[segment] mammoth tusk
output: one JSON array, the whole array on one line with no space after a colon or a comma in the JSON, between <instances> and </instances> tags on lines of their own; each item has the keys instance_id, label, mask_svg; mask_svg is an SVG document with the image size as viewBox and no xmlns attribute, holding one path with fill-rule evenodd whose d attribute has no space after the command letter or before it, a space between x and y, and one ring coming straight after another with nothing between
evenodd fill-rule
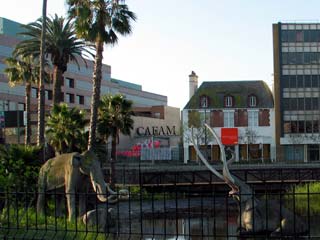
<instances>
[{"instance_id":1,"label":"mammoth tusk","mask_svg":"<svg viewBox=\"0 0 320 240\"><path fill-rule=\"evenodd\" d=\"M227 165L226 158L224 148L221 141L213 129L205 123L205 127L210 131L216 140L220 148L221 158L222 163L223 161L223 171L225 178L226 178L234 185L235 185L235 181L230 172L228 168L228 163ZM229 165L232 161L234 160L230 161L229 160Z\"/></svg>"},{"instance_id":2,"label":"mammoth tusk","mask_svg":"<svg viewBox=\"0 0 320 240\"><path fill-rule=\"evenodd\" d=\"M106 187L108 192L113 195L117 195L117 192L113 191L107 182L106 184L105 182Z\"/></svg>"},{"instance_id":3,"label":"mammoth tusk","mask_svg":"<svg viewBox=\"0 0 320 240\"><path fill-rule=\"evenodd\" d=\"M224 177L216 170L210 165L201 152L198 147L196 143L195 142L193 132L193 128L190 130L192 131L191 134L191 140L196 151L196 152L200 159L210 171L214 174L219 178L222 180L224 180Z\"/></svg>"}]
</instances>

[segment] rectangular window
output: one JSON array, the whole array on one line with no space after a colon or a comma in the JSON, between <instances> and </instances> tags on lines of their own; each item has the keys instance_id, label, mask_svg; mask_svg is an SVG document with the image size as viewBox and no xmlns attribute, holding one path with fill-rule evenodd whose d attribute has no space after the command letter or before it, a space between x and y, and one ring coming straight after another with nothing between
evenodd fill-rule
<instances>
[{"instance_id":1,"label":"rectangular window","mask_svg":"<svg viewBox=\"0 0 320 240\"><path fill-rule=\"evenodd\" d=\"M284 88L289 88L290 87L289 76L290 75L283 75L281 81L283 85Z\"/></svg>"},{"instance_id":2,"label":"rectangular window","mask_svg":"<svg viewBox=\"0 0 320 240\"><path fill-rule=\"evenodd\" d=\"M312 110L312 98L305 98L305 110Z\"/></svg>"},{"instance_id":3,"label":"rectangular window","mask_svg":"<svg viewBox=\"0 0 320 240\"><path fill-rule=\"evenodd\" d=\"M304 98L298 98L298 110L304 110Z\"/></svg>"},{"instance_id":4,"label":"rectangular window","mask_svg":"<svg viewBox=\"0 0 320 240\"><path fill-rule=\"evenodd\" d=\"M25 104L23 103L18 103L18 110L24 111L25 109Z\"/></svg>"},{"instance_id":5,"label":"rectangular window","mask_svg":"<svg viewBox=\"0 0 320 240\"><path fill-rule=\"evenodd\" d=\"M52 100L53 95L52 94L52 90L45 90L45 95L47 100Z\"/></svg>"},{"instance_id":6,"label":"rectangular window","mask_svg":"<svg viewBox=\"0 0 320 240\"><path fill-rule=\"evenodd\" d=\"M317 89L318 85L318 75L313 75L311 76L312 80L312 87L315 88L316 87Z\"/></svg>"},{"instance_id":7,"label":"rectangular window","mask_svg":"<svg viewBox=\"0 0 320 240\"><path fill-rule=\"evenodd\" d=\"M68 88L69 87L70 88L74 88L74 79L70 78L66 78Z\"/></svg>"},{"instance_id":8,"label":"rectangular window","mask_svg":"<svg viewBox=\"0 0 320 240\"><path fill-rule=\"evenodd\" d=\"M314 133L318 133L319 131L319 124L318 120L314 120L313 123L313 131Z\"/></svg>"},{"instance_id":9,"label":"rectangular window","mask_svg":"<svg viewBox=\"0 0 320 240\"><path fill-rule=\"evenodd\" d=\"M303 40L303 31L301 30L297 31L296 32L296 41L298 42L302 42Z\"/></svg>"},{"instance_id":10,"label":"rectangular window","mask_svg":"<svg viewBox=\"0 0 320 240\"><path fill-rule=\"evenodd\" d=\"M254 111L252 110L248 110L248 126L251 127L258 126L259 120L259 112L255 110Z\"/></svg>"},{"instance_id":11,"label":"rectangular window","mask_svg":"<svg viewBox=\"0 0 320 240\"><path fill-rule=\"evenodd\" d=\"M225 99L225 107L232 107L233 105L233 100L232 96L226 96Z\"/></svg>"},{"instance_id":12,"label":"rectangular window","mask_svg":"<svg viewBox=\"0 0 320 240\"><path fill-rule=\"evenodd\" d=\"M304 42L310 42L310 30L304 30Z\"/></svg>"},{"instance_id":13,"label":"rectangular window","mask_svg":"<svg viewBox=\"0 0 320 240\"><path fill-rule=\"evenodd\" d=\"M203 125L205 123L210 124L210 111L204 111L202 112L201 110L200 115L200 120Z\"/></svg>"},{"instance_id":14,"label":"rectangular window","mask_svg":"<svg viewBox=\"0 0 320 240\"><path fill-rule=\"evenodd\" d=\"M284 52L283 54L282 52L282 63L283 65L287 65L288 63L288 53Z\"/></svg>"},{"instance_id":15,"label":"rectangular window","mask_svg":"<svg viewBox=\"0 0 320 240\"><path fill-rule=\"evenodd\" d=\"M295 31L291 30L289 30L288 33L288 42L295 42L296 38L295 33Z\"/></svg>"},{"instance_id":16,"label":"rectangular window","mask_svg":"<svg viewBox=\"0 0 320 240\"><path fill-rule=\"evenodd\" d=\"M84 96L78 95L77 96L77 103L81 105L84 105Z\"/></svg>"},{"instance_id":17,"label":"rectangular window","mask_svg":"<svg viewBox=\"0 0 320 240\"><path fill-rule=\"evenodd\" d=\"M234 111L225 111L223 112L224 114L224 127L234 127Z\"/></svg>"},{"instance_id":18,"label":"rectangular window","mask_svg":"<svg viewBox=\"0 0 320 240\"><path fill-rule=\"evenodd\" d=\"M297 78L297 87L299 88L303 88L304 86L303 75L298 75Z\"/></svg>"},{"instance_id":19,"label":"rectangular window","mask_svg":"<svg viewBox=\"0 0 320 240\"><path fill-rule=\"evenodd\" d=\"M296 88L297 85L296 80L296 76L294 75L290 75L290 88Z\"/></svg>"},{"instance_id":20,"label":"rectangular window","mask_svg":"<svg viewBox=\"0 0 320 240\"><path fill-rule=\"evenodd\" d=\"M305 75L304 78L304 84L306 88L310 88L311 86L311 76L309 75Z\"/></svg>"},{"instance_id":21,"label":"rectangular window","mask_svg":"<svg viewBox=\"0 0 320 240\"><path fill-rule=\"evenodd\" d=\"M317 98L312 98L312 106L313 110L319 110L319 99Z\"/></svg>"},{"instance_id":22,"label":"rectangular window","mask_svg":"<svg viewBox=\"0 0 320 240\"><path fill-rule=\"evenodd\" d=\"M291 98L290 101L290 109L293 110L297 110L298 106L297 99L295 98Z\"/></svg>"},{"instance_id":23,"label":"rectangular window","mask_svg":"<svg viewBox=\"0 0 320 240\"><path fill-rule=\"evenodd\" d=\"M34 98L38 98L38 89L33 87L32 86L31 93L31 97Z\"/></svg>"},{"instance_id":24,"label":"rectangular window","mask_svg":"<svg viewBox=\"0 0 320 240\"><path fill-rule=\"evenodd\" d=\"M284 30L282 31L281 32L281 41L284 42L288 42L288 31Z\"/></svg>"},{"instance_id":25,"label":"rectangular window","mask_svg":"<svg viewBox=\"0 0 320 240\"><path fill-rule=\"evenodd\" d=\"M66 94L67 100L69 103L74 103L74 94L68 93Z\"/></svg>"}]
</instances>

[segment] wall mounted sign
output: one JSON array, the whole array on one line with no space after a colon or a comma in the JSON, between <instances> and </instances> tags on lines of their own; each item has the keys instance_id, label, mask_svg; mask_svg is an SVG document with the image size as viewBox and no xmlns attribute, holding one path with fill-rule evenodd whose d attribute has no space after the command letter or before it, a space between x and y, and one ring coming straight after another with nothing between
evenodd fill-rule
<instances>
[{"instance_id":1,"label":"wall mounted sign","mask_svg":"<svg viewBox=\"0 0 320 240\"><path fill-rule=\"evenodd\" d=\"M137 127L136 130L136 134L139 136L176 136L176 131L175 126L149 126L145 127Z\"/></svg>"},{"instance_id":2,"label":"wall mounted sign","mask_svg":"<svg viewBox=\"0 0 320 240\"><path fill-rule=\"evenodd\" d=\"M227 145L237 145L238 143L238 128L221 128L221 140L222 144Z\"/></svg>"}]
</instances>

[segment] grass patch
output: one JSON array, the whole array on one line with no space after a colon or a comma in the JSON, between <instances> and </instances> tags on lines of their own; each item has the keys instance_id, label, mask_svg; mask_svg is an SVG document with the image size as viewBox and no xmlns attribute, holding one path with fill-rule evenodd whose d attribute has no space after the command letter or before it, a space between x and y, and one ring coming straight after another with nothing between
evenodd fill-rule
<instances>
[{"instance_id":1,"label":"grass patch","mask_svg":"<svg viewBox=\"0 0 320 240\"><path fill-rule=\"evenodd\" d=\"M286 196L287 203L289 208L292 209L294 208L296 212L307 215L309 212L310 216L320 215L320 183L317 182L313 183L302 184L294 187L289 190Z\"/></svg>"},{"instance_id":2,"label":"grass patch","mask_svg":"<svg viewBox=\"0 0 320 240\"><path fill-rule=\"evenodd\" d=\"M96 226L88 227L79 220L77 221L70 222L65 218L61 218L49 216L41 216L37 214L34 208L18 208L20 209L8 208L3 210L0 216L0 239L100 239L113 239L112 236L98 230Z\"/></svg>"}]
</instances>

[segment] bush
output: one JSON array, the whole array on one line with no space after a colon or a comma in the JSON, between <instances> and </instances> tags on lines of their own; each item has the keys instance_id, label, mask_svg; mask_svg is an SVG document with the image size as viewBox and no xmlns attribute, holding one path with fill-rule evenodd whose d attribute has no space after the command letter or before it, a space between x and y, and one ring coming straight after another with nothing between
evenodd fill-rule
<instances>
[{"instance_id":1,"label":"bush","mask_svg":"<svg viewBox=\"0 0 320 240\"><path fill-rule=\"evenodd\" d=\"M39 170L42 164L40 158L39 159L40 148L35 146L13 145L0 145L0 189L4 190L8 188L23 192L33 190L35 189L37 182Z\"/></svg>"}]
</instances>

